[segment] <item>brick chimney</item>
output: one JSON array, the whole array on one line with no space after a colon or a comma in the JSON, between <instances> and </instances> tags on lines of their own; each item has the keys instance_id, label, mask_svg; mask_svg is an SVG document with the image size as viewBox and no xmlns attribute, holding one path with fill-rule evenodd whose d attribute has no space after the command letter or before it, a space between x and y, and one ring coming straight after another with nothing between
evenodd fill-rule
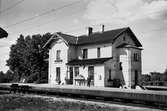
<instances>
[{"instance_id":1,"label":"brick chimney","mask_svg":"<svg viewBox=\"0 0 167 111\"><path fill-rule=\"evenodd\" d=\"M93 28L92 27L88 27L88 36L92 34L93 32Z\"/></svg>"},{"instance_id":2,"label":"brick chimney","mask_svg":"<svg viewBox=\"0 0 167 111\"><path fill-rule=\"evenodd\" d=\"M102 25L102 34L104 31L104 27L106 26Z\"/></svg>"}]
</instances>

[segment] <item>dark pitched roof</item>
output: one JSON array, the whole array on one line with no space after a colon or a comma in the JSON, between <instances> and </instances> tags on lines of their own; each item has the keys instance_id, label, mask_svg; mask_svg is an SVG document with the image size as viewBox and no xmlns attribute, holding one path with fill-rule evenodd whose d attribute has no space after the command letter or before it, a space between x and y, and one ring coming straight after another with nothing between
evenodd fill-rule
<instances>
[{"instance_id":1,"label":"dark pitched roof","mask_svg":"<svg viewBox=\"0 0 167 111\"><path fill-rule=\"evenodd\" d=\"M100 43L106 43L111 42L112 43L116 37L127 29L128 28L120 28L122 29L118 29L107 31L106 31L102 33L98 32L100 33L94 33L89 36L85 35L86 36L79 36L78 44L81 45L89 44Z\"/></svg>"},{"instance_id":2,"label":"dark pitched roof","mask_svg":"<svg viewBox=\"0 0 167 111\"><path fill-rule=\"evenodd\" d=\"M76 37L76 36L69 35L61 33L57 33L53 36L55 36L55 35L60 37L64 39L65 40L67 44L72 45L86 45L93 44L108 43L114 43L114 42L117 38L117 37L124 32L128 32L128 34L132 35L130 36L135 43L137 47L142 47L141 43L139 41L135 35L134 34L129 27L125 27L127 28L123 28L112 30L106 31L102 33L98 32L100 33L94 33L88 36L89 35L84 35ZM52 37L53 40L56 37ZM48 41L46 44L49 43ZM52 42L52 40L49 41Z\"/></svg>"},{"instance_id":3,"label":"dark pitched roof","mask_svg":"<svg viewBox=\"0 0 167 111\"><path fill-rule=\"evenodd\" d=\"M49 40L46 42L42 48L50 47L50 45L56 41L57 41L57 38L54 33L53 36L51 36Z\"/></svg>"},{"instance_id":4,"label":"dark pitched roof","mask_svg":"<svg viewBox=\"0 0 167 111\"><path fill-rule=\"evenodd\" d=\"M47 41L43 47L44 48L49 46L53 43L59 39L57 38L62 38L67 44L72 45L76 45L77 41L77 37L70 35L64 34L60 32L56 32L58 33L54 33L52 37Z\"/></svg>"},{"instance_id":5,"label":"dark pitched roof","mask_svg":"<svg viewBox=\"0 0 167 111\"><path fill-rule=\"evenodd\" d=\"M90 44L103 43L113 43L117 38L117 37L124 32L128 32L131 36L130 36L135 43L137 47L142 47L141 43L139 41L135 35L134 34L129 27L125 27L127 28L123 28L112 30L106 31L102 33L95 33L89 36L85 35L86 36L79 36L78 41L78 45L86 45Z\"/></svg>"},{"instance_id":6,"label":"dark pitched roof","mask_svg":"<svg viewBox=\"0 0 167 111\"><path fill-rule=\"evenodd\" d=\"M0 27L0 38L7 37L8 35L8 34L5 30Z\"/></svg>"},{"instance_id":7,"label":"dark pitched roof","mask_svg":"<svg viewBox=\"0 0 167 111\"><path fill-rule=\"evenodd\" d=\"M113 58L111 57L107 58L103 58L91 59L77 60L79 59L72 60L67 63L67 65L88 65L101 64Z\"/></svg>"},{"instance_id":8,"label":"dark pitched roof","mask_svg":"<svg viewBox=\"0 0 167 111\"><path fill-rule=\"evenodd\" d=\"M58 32L60 33L56 33L65 40L68 44L72 45L76 45L77 43L77 37L70 35L65 34Z\"/></svg>"}]
</instances>

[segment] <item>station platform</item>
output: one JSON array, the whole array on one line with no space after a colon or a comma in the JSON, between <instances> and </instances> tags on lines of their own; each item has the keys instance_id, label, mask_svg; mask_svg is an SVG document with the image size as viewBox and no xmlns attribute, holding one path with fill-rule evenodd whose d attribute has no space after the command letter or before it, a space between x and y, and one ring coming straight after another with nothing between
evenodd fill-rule
<instances>
[{"instance_id":1,"label":"station platform","mask_svg":"<svg viewBox=\"0 0 167 111\"><path fill-rule=\"evenodd\" d=\"M26 85L30 86L34 88L41 88L43 89L48 88L52 89L57 88L74 89L93 90L108 91L113 91L111 92L115 91L128 92L138 93L149 94L151 93L152 94L164 95L167 95L167 91L158 91L148 90L132 89L127 89L117 88L107 87L91 86L90 87L86 86L70 85L65 85L49 84L42 84L26 83L0 83L0 87L10 87L10 85L15 84L22 85Z\"/></svg>"},{"instance_id":2,"label":"station platform","mask_svg":"<svg viewBox=\"0 0 167 111\"><path fill-rule=\"evenodd\" d=\"M151 103L162 104L166 106L167 106L167 91L157 91L147 90L129 89L112 88L108 87L97 87L93 86L89 87L85 86L65 85L49 84L30 84L16 83L20 85L27 85L33 88L29 91L42 92L47 93L64 94L78 96L78 95L83 96L100 97L112 99L120 99L134 101L140 101L147 102ZM0 89L7 88L10 90L10 86L14 83L1 83L0 85Z\"/></svg>"}]
</instances>

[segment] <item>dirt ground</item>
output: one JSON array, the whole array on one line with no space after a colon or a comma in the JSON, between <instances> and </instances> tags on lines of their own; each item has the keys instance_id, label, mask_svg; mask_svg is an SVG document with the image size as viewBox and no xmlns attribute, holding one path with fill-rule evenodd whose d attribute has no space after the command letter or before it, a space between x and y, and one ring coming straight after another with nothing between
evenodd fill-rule
<instances>
[{"instance_id":1,"label":"dirt ground","mask_svg":"<svg viewBox=\"0 0 167 111\"><path fill-rule=\"evenodd\" d=\"M16 95L8 94L3 94L5 95L0 95L0 111L162 111L158 109L147 108L134 106L124 105L113 104L98 102L88 101L84 100L80 100L65 98L50 97L46 96L32 95L26 95L14 94Z\"/></svg>"}]
</instances>

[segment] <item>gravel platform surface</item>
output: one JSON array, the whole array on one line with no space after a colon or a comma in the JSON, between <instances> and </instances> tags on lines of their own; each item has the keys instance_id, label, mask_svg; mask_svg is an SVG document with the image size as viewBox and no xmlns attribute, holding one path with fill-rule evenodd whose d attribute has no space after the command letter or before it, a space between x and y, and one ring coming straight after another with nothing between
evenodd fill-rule
<instances>
[{"instance_id":1,"label":"gravel platform surface","mask_svg":"<svg viewBox=\"0 0 167 111\"><path fill-rule=\"evenodd\" d=\"M33 95L29 95L11 94L3 94L1 95L0 96L0 111L163 111L163 110L151 108L142 107L138 106L123 105L106 103L82 100L73 99L60 97L50 96Z\"/></svg>"}]
</instances>

